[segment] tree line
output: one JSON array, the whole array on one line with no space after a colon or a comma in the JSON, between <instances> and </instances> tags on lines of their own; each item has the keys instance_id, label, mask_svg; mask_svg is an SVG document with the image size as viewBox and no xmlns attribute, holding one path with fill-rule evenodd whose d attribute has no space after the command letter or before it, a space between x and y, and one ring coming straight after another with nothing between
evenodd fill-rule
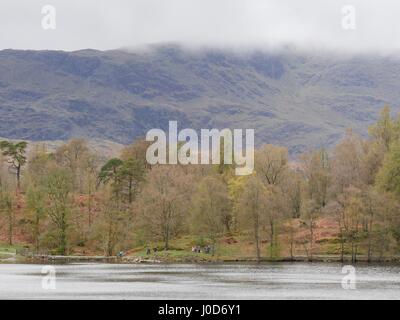
<instances>
[{"instance_id":1,"label":"tree line","mask_svg":"<svg viewBox=\"0 0 400 320\"><path fill-rule=\"evenodd\" d=\"M106 160L91 150L84 139L73 139L49 153L44 145L37 144L27 153L27 142L1 141L0 146L0 226L2 234L11 245L16 241L26 241L33 251L55 253L63 255L77 253L103 253L110 256L135 247L158 246L164 250L169 250L171 241L184 235L191 235L194 241L205 242L211 246L213 255L218 251L219 240L224 236L243 234L251 239L255 258L259 260L264 256L278 258L284 245L293 259L300 251L312 260L315 253L317 226L325 216L334 222L336 252L343 260L347 254L355 262L361 254L369 261L398 254L400 239L400 117L392 117L389 108L384 107L376 123L369 128L369 137L363 138L351 130L347 130L342 140L331 150L310 150L291 162L286 148L272 145L263 145L255 151L255 172L249 176L235 176L234 165L148 165L145 157L148 144L143 138L124 148L118 158Z\"/></svg>"}]
</instances>

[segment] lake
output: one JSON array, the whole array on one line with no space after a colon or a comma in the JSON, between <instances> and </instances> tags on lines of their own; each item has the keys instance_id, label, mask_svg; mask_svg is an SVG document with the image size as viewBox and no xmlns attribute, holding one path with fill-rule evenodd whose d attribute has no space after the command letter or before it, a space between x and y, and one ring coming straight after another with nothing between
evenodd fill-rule
<instances>
[{"instance_id":1,"label":"lake","mask_svg":"<svg viewBox=\"0 0 400 320\"><path fill-rule=\"evenodd\" d=\"M342 265L334 263L276 263L254 264L224 264L138 264L134 265L122 264L75 264L53 265L56 275L56 281L52 282L45 278L45 289L42 285L43 280L42 265L24 264L0 264L0 299L400 299L400 265L377 265L355 264L356 280L356 289L342 289L342 278L347 275L342 273ZM55 283L55 289L51 289L49 284Z\"/></svg>"}]
</instances>

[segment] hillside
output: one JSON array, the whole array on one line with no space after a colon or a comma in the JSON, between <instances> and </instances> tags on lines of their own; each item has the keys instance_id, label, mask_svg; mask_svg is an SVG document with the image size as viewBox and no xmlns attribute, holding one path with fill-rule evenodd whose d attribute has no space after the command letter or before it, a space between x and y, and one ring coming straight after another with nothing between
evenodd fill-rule
<instances>
[{"instance_id":1,"label":"hillside","mask_svg":"<svg viewBox=\"0 0 400 320\"><path fill-rule=\"evenodd\" d=\"M26 51L6 50L0 51L0 137L34 140L64 140L74 137L107 140L127 144L137 137L142 136L151 128L166 128L169 120L178 120L178 127L209 128L256 128L256 144L271 143L288 146L293 155L310 147L330 146L340 138L345 128L350 127L365 135L367 125L376 119L379 109L387 102L396 112L400 103L400 61L391 58L366 56L339 58L333 55L308 55L288 50L277 53L255 52L244 54L215 50L187 51L175 46L156 46L147 50L131 52L121 50L107 51L84 50L75 52L49 51Z\"/></svg>"}]
</instances>

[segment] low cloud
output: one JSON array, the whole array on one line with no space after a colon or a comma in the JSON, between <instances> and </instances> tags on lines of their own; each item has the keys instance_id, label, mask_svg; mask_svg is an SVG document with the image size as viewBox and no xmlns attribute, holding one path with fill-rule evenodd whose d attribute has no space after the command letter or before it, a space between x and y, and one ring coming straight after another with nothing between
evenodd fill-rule
<instances>
[{"instance_id":1,"label":"low cloud","mask_svg":"<svg viewBox=\"0 0 400 320\"><path fill-rule=\"evenodd\" d=\"M0 48L77 50L87 48L104 50L125 47L137 47L154 43L176 42L191 47L197 47L268 48L289 45L304 49L321 49L363 53L375 52L382 53L397 53L400 49L400 38L398 34L400 27L400 3L396 0L356 0L350 1L330 0L178 0L52 0L2 0L0 6ZM57 26L55 30L43 30L41 23L42 16L41 9L45 5L53 5L56 9ZM343 14L342 9L346 4L355 7L355 29L347 30L342 27Z\"/></svg>"}]
</instances>

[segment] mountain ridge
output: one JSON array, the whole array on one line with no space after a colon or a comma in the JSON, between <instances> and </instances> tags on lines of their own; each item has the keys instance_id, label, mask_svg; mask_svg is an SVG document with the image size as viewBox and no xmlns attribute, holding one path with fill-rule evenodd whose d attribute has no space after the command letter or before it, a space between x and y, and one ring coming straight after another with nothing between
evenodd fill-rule
<instances>
[{"instance_id":1,"label":"mountain ridge","mask_svg":"<svg viewBox=\"0 0 400 320\"><path fill-rule=\"evenodd\" d=\"M287 146L293 155L314 147L329 147L340 139L346 128L351 127L358 133L365 135L367 126L376 119L380 108L389 103L396 112L400 103L400 60L389 57L363 56L336 57L332 55L313 55L288 51L275 52L255 51L243 54L224 50L212 50L190 51L177 46L168 45L135 52L123 50L101 51L88 49L71 52L60 51L0 50L0 136L13 139L42 140L64 140L74 137L108 140L123 144L129 144L136 138L144 135L151 128L167 129L169 120L178 120L178 128L255 128L256 144L271 143Z\"/></svg>"}]
</instances>

